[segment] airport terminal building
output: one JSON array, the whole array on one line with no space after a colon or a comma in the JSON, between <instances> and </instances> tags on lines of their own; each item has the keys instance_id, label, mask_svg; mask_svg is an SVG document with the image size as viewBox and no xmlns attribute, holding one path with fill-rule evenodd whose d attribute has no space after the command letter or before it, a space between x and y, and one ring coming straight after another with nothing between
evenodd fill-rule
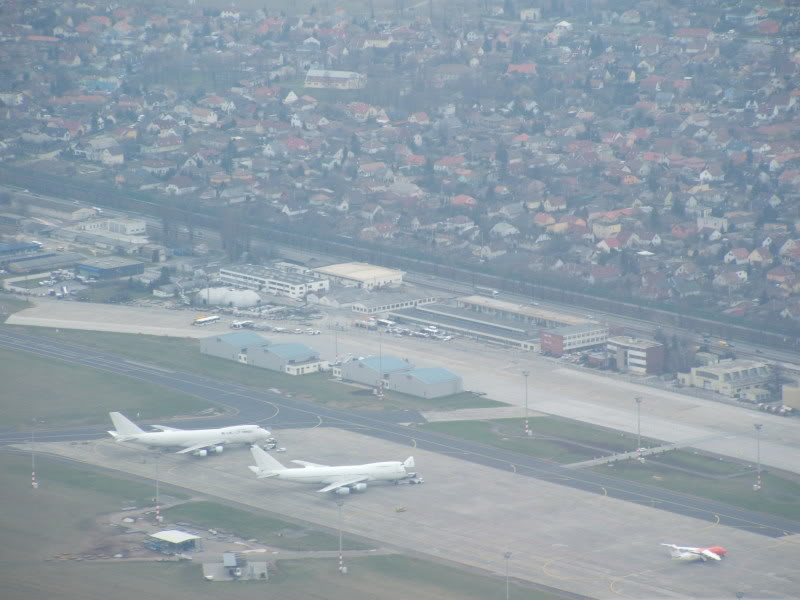
<instances>
[{"instance_id":1,"label":"airport terminal building","mask_svg":"<svg viewBox=\"0 0 800 600\"><path fill-rule=\"evenodd\" d=\"M541 353L558 357L571 352L590 350L605 347L608 339L609 330L607 326L595 323L583 324L563 327L541 331Z\"/></svg>"},{"instance_id":2,"label":"airport terminal building","mask_svg":"<svg viewBox=\"0 0 800 600\"><path fill-rule=\"evenodd\" d=\"M220 268L219 274L222 281L227 284L295 299L301 299L311 293L320 294L329 289L330 281L326 278L315 277L285 270L274 268L252 265L238 265Z\"/></svg>"},{"instance_id":3,"label":"airport terminal building","mask_svg":"<svg viewBox=\"0 0 800 600\"><path fill-rule=\"evenodd\" d=\"M607 350L619 371L626 371L641 375L661 374L664 370L665 355L664 346L658 342L634 338L627 336L614 336L607 339Z\"/></svg>"}]
</instances>

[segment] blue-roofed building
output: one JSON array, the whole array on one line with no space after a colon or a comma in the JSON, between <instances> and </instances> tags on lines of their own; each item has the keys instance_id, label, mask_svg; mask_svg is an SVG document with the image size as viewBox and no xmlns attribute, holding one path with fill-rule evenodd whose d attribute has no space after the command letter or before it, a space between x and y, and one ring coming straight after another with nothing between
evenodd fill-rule
<instances>
[{"instance_id":1,"label":"blue-roofed building","mask_svg":"<svg viewBox=\"0 0 800 600\"><path fill-rule=\"evenodd\" d=\"M6 262L28 256L34 255L41 252L41 244L29 243L4 243L0 245L0 262Z\"/></svg>"},{"instance_id":2,"label":"blue-roofed building","mask_svg":"<svg viewBox=\"0 0 800 600\"><path fill-rule=\"evenodd\" d=\"M201 352L210 355L258 367L277 371L293 375L301 375L319 371L326 363L320 360L319 353L315 350L303 344L296 343L282 344L274 344L265 338L252 331L242 331L208 337L201 340Z\"/></svg>"},{"instance_id":3,"label":"blue-roofed building","mask_svg":"<svg viewBox=\"0 0 800 600\"><path fill-rule=\"evenodd\" d=\"M387 389L423 398L436 398L461 393L463 389L463 381L461 377L445 368L421 368L413 369L403 372L395 372L388 375L386 385Z\"/></svg>"},{"instance_id":4,"label":"blue-roofed building","mask_svg":"<svg viewBox=\"0 0 800 600\"><path fill-rule=\"evenodd\" d=\"M292 375L299 375L317 372L323 364L317 351L301 343L288 343L286 344L276 344L260 347L248 352L248 364L255 366L282 372Z\"/></svg>"},{"instance_id":5,"label":"blue-roofed building","mask_svg":"<svg viewBox=\"0 0 800 600\"><path fill-rule=\"evenodd\" d=\"M415 366L405 360L394 356L370 356L362 359L347 362L341 366L341 379L375 387L385 384L388 374L410 371Z\"/></svg>"},{"instance_id":6,"label":"blue-roofed building","mask_svg":"<svg viewBox=\"0 0 800 600\"><path fill-rule=\"evenodd\" d=\"M256 333L251 331L242 331L208 337L201 340L201 353L210 355L247 364L248 349L271 345L269 341Z\"/></svg>"}]
</instances>

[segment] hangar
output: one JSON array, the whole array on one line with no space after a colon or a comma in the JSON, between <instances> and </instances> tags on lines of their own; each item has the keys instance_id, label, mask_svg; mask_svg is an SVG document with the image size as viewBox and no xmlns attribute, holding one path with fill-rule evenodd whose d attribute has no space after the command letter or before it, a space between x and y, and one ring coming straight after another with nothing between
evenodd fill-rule
<instances>
[{"instance_id":1,"label":"hangar","mask_svg":"<svg viewBox=\"0 0 800 600\"><path fill-rule=\"evenodd\" d=\"M412 364L400 358L393 356L369 356L369 357L353 360L341 365L341 379L372 386L379 387L389 374L410 371L415 367Z\"/></svg>"},{"instance_id":2,"label":"hangar","mask_svg":"<svg viewBox=\"0 0 800 600\"><path fill-rule=\"evenodd\" d=\"M401 372L393 372L388 374L386 380L386 387L391 390L423 398L436 398L461 393L463 389L463 379L446 368L436 368L419 368Z\"/></svg>"},{"instance_id":3,"label":"hangar","mask_svg":"<svg viewBox=\"0 0 800 600\"><path fill-rule=\"evenodd\" d=\"M76 264L76 271L81 275L105 280L142 274L144 271L144 263L126 258L114 256L108 256L101 258L84 259Z\"/></svg>"},{"instance_id":4,"label":"hangar","mask_svg":"<svg viewBox=\"0 0 800 600\"><path fill-rule=\"evenodd\" d=\"M325 276L335 282L345 286L371 289L391 285L400 285L403 281L404 271L357 262L338 264L315 268L315 272Z\"/></svg>"},{"instance_id":5,"label":"hangar","mask_svg":"<svg viewBox=\"0 0 800 600\"><path fill-rule=\"evenodd\" d=\"M265 338L251 331L243 331L208 337L201 340L201 353L258 367L294 375L301 375L319 371L326 363L320 359L318 351L301 343L274 344Z\"/></svg>"}]
</instances>

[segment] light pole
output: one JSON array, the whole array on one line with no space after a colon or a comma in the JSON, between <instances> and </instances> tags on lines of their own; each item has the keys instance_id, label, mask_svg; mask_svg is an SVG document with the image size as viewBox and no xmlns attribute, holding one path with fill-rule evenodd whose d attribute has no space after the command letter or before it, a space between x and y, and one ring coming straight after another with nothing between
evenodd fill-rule
<instances>
[{"instance_id":1,"label":"light pole","mask_svg":"<svg viewBox=\"0 0 800 600\"><path fill-rule=\"evenodd\" d=\"M34 433L36 421L34 418L34 423L31 430L31 470L32 468L31 484L33 489L38 489L38 483L36 477L35 453L34 446Z\"/></svg>"},{"instance_id":2,"label":"light pole","mask_svg":"<svg viewBox=\"0 0 800 600\"><path fill-rule=\"evenodd\" d=\"M159 462L160 454L157 453L155 456L155 473L156 477L155 506L155 519L158 524L163 520L160 514L160 483Z\"/></svg>"},{"instance_id":3,"label":"light pole","mask_svg":"<svg viewBox=\"0 0 800 600\"><path fill-rule=\"evenodd\" d=\"M763 424L754 424L754 426L756 433L757 465L757 475L756 482L753 487L754 491L759 491L761 488L761 474L760 451L760 434Z\"/></svg>"},{"instance_id":4,"label":"light pole","mask_svg":"<svg viewBox=\"0 0 800 600\"><path fill-rule=\"evenodd\" d=\"M531 372L527 370L523 370L522 375L524 376L525 384L524 396L525 404L525 413L524 430L526 436L531 436L532 432L530 431L529 424L528 396L528 378Z\"/></svg>"},{"instance_id":5,"label":"light pole","mask_svg":"<svg viewBox=\"0 0 800 600\"><path fill-rule=\"evenodd\" d=\"M336 498L336 504L338 508L338 517L339 557L339 565L338 569L341 574L345 574L346 570L343 563L342 538L342 508L344 501L340 498Z\"/></svg>"},{"instance_id":6,"label":"light pole","mask_svg":"<svg viewBox=\"0 0 800 600\"><path fill-rule=\"evenodd\" d=\"M641 447L641 419L640 417L641 413L641 409L642 397L636 397L635 400L637 407L637 453Z\"/></svg>"},{"instance_id":7,"label":"light pole","mask_svg":"<svg viewBox=\"0 0 800 600\"><path fill-rule=\"evenodd\" d=\"M509 600L510 595L509 580L509 560L513 554L509 551L504 553L506 572L505 571L506 589L506 600Z\"/></svg>"}]
</instances>

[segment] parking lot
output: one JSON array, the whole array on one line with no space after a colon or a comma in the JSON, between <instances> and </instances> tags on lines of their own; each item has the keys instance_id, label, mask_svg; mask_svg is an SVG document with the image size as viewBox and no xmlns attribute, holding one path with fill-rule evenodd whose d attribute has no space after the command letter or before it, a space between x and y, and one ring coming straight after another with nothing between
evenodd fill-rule
<instances>
[{"instance_id":1,"label":"parking lot","mask_svg":"<svg viewBox=\"0 0 800 600\"><path fill-rule=\"evenodd\" d=\"M777 598L793 597L800 583L796 568L798 536L775 539L589 493L515 474L513 464L505 471L462 461L457 454L431 453L414 448L413 440L405 446L338 429L310 428L275 432L287 452L276 455L285 465L295 458L328 464L349 464L382 460L400 460L414 454L419 474L425 478L424 485L371 485L365 492L343 497L342 520L344 530L402 550L462 564L502 575L505 569L504 552L511 552L509 575L600 598L643 598L666 597L731 598L741 591L746 597ZM337 508L332 496L315 492L319 486L255 479L246 467L253 462L247 449L233 448L220 455L202 459L168 454L159 459L160 480L219 498L228 499L335 530ZM92 444L36 444L40 450L151 478L156 474L153 456L106 439ZM688 545L722 545L731 552L722 563L689 564L672 561L660 541Z\"/></svg>"}]
</instances>

